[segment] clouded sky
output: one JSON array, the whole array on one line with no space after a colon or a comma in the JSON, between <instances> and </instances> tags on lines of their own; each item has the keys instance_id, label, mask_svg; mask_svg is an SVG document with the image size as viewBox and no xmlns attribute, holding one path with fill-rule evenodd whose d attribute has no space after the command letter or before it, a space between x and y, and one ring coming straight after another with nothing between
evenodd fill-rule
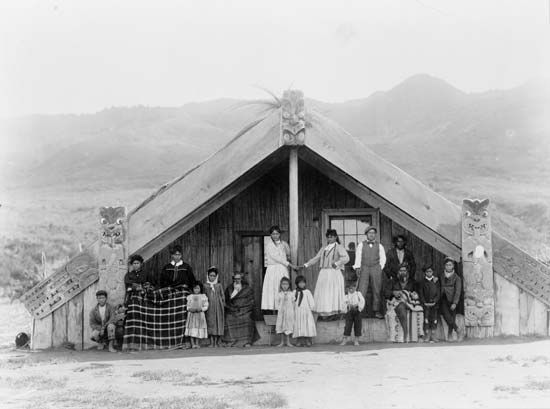
<instances>
[{"instance_id":1,"label":"clouded sky","mask_svg":"<svg viewBox=\"0 0 550 409\"><path fill-rule=\"evenodd\" d=\"M383 0L375 1L315 0L177 1L47 0L10 0L0 3L0 117L33 113L72 113L93 112L109 106L134 105L177 106L187 102L222 97L252 98L264 95L254 85L278 91L292 86L304 90L307 96L326 101L337 101L365 97L375 91L388 89L414 73L427 73L444 79L462 90L473 91L512 87L550 71L550 0L509 1Z\"/></svg>"}]
</instances>

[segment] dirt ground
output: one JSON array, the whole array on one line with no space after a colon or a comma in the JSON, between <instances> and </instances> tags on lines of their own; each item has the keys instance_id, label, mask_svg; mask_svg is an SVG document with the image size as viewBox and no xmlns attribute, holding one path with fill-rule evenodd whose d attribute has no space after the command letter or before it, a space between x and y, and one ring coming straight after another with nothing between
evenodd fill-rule
<instances>
[{"instance_id":1,"label":"dirt ground","mask_svg":"<svg viewBox=\"0 0 550 409\"><path fill-rule=\"evenodd\" d=\"M62 350L43 352L14 351L6 334L15 330L12 325L10 331L3 331L0 343L0 407L8 409L21 408L62 408L143 409L164 408L171 409L290 408L550 408L550 339L500 338L483 341L467 341L461 344L368 344L357 347L350 346L320 345L309 348L254 347L246 350L233 348L123 353L112 354L93 350L81 352ZM21 306L2 304L1 325L6 328L15 323L19 328L26 323L24 315L19 316Z\"/></svg>"}]
</instances>

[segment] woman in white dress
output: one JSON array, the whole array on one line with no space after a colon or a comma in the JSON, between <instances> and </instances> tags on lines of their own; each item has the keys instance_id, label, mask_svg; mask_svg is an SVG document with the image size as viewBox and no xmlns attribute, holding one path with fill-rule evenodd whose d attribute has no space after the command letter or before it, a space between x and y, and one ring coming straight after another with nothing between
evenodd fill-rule
<instances>
[{"instance_id":1,"label":"woman in white dress","mask_svg":"<svg viewBox=\"0 0 550 409\"><path fill-rule=\"evenodd\" d=\"M346 312L345 297L345 291L343 271L345 265L349 260L349 256L345 248L340 244L336 230L332 229L328 229L326 233L327 242L327 246L319 250L316 256L304 264L306 268L314 264L320 263L320 270L315 289L314 294L315 311L322 316L329 316Z\"/></svg>"},{"instance_id":2,"label":"woman in white dress","mask_svg":"<svg viewBox=\"0 0 550 409\"><path fill-rule=\"evenodd\" d=\"M281 232L279 226L272 226L269 231L271 238L266 245L265 252L267 267L263 283L261 306L261 310L272 311L277 310L277 298L279 291L280 282L283 277L289 277L288 267L297 268L288 261L290 254L290 249L288 244L280 238Z\"/></svg>"}]
</instances>

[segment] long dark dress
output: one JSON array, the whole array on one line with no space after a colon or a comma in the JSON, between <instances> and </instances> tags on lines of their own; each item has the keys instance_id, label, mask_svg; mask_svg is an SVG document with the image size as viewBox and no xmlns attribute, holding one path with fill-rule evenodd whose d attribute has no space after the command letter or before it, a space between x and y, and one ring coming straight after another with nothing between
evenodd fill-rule
<instances>
[{"instance_id":1,"label":"long dark dress","mask_svg":"<svg viewBox=\"0 0 550 409\"><path fill-rule=\"evenodd\" d=\"M214 284L213 289L208 283L204 283L204 290L209 302L209 307L206 313L207 326L208 336L224 336L224 295L222 286L218 283Z\"/></svg>"},{"instance_id":2,"label":"long dark dress","mask_svg":"<svg viewBox=\"0 0 550 409\"><path fill-rule=\"evenodd\" d=\"M225 292L225 299L226 303L225 312L225 323L224 340L229 342L242 341L246 343L253 343L260 338L253 318L254 302L254 296L253 289L244 282L242 288L233 298L231 298L234 288L233 284L229 285Z\"/></svg>"}]
</instances>

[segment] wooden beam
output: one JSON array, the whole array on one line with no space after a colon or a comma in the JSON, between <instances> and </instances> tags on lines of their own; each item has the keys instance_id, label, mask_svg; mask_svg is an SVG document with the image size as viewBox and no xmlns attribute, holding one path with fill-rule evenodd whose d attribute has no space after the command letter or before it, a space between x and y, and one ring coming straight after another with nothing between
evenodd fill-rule
<instances>
[{"instance_id":1,"label":"wooden beam","mask_svg":"<svg viewBox=\"0 0 550 409\"><path fill-rule=\"evenodd\" d=\"M197 209L180 220L176 224L142 247L134 250L133 254L140 254L146 260L166 247L205 218L234 198L250 186L271 169L285 159L288 153L284 148L277 151L259 164L251 169L225 189L220 192Z\"/></svg>"},{"instance_id":2,"label":"wooden beam","mask_svg":"<svg viewBox=\"0 0 550 409\"><path fill-rule=\"evenodd\" d=\"M300 151L300 157L308 163L320 171L358 197L372 206L379 208L381 212L413 233L427 243L444 254L452 257L458 260L461 256L461 249L453 243L443 237L400 209L396 206L380 196L358 181L340 170L310 150L302 148Z\"/></svg>"},{"instance_id":3,"label":"wooden beam","mask_svg":"<svg viewBox=\"0 0 550 409\"><path fill-rule=\"evenodd\" d=\"M255 166L279 149L280 117L279 112L275 111L244 133L235 138L223 148L199 165L180 178L160 190L130 213L128 217L129 240L128 244L129 254L134 254L154 241L192 213L198 211L204 204L212 199Z\"/></svg>"},{"instance_id":4,"label":"wooden beam","mask_svg":"<svg viewBox=\"0 0 550 409\"><path fill-rule=\"evenodd\" d=\"M300 235L299 230L299 187L298 164L298 147L294 147L290 149L289 162L289 243L292 263L296 265L298 261L298 255L299 239Z\"/></svg>"}]
</instances>

